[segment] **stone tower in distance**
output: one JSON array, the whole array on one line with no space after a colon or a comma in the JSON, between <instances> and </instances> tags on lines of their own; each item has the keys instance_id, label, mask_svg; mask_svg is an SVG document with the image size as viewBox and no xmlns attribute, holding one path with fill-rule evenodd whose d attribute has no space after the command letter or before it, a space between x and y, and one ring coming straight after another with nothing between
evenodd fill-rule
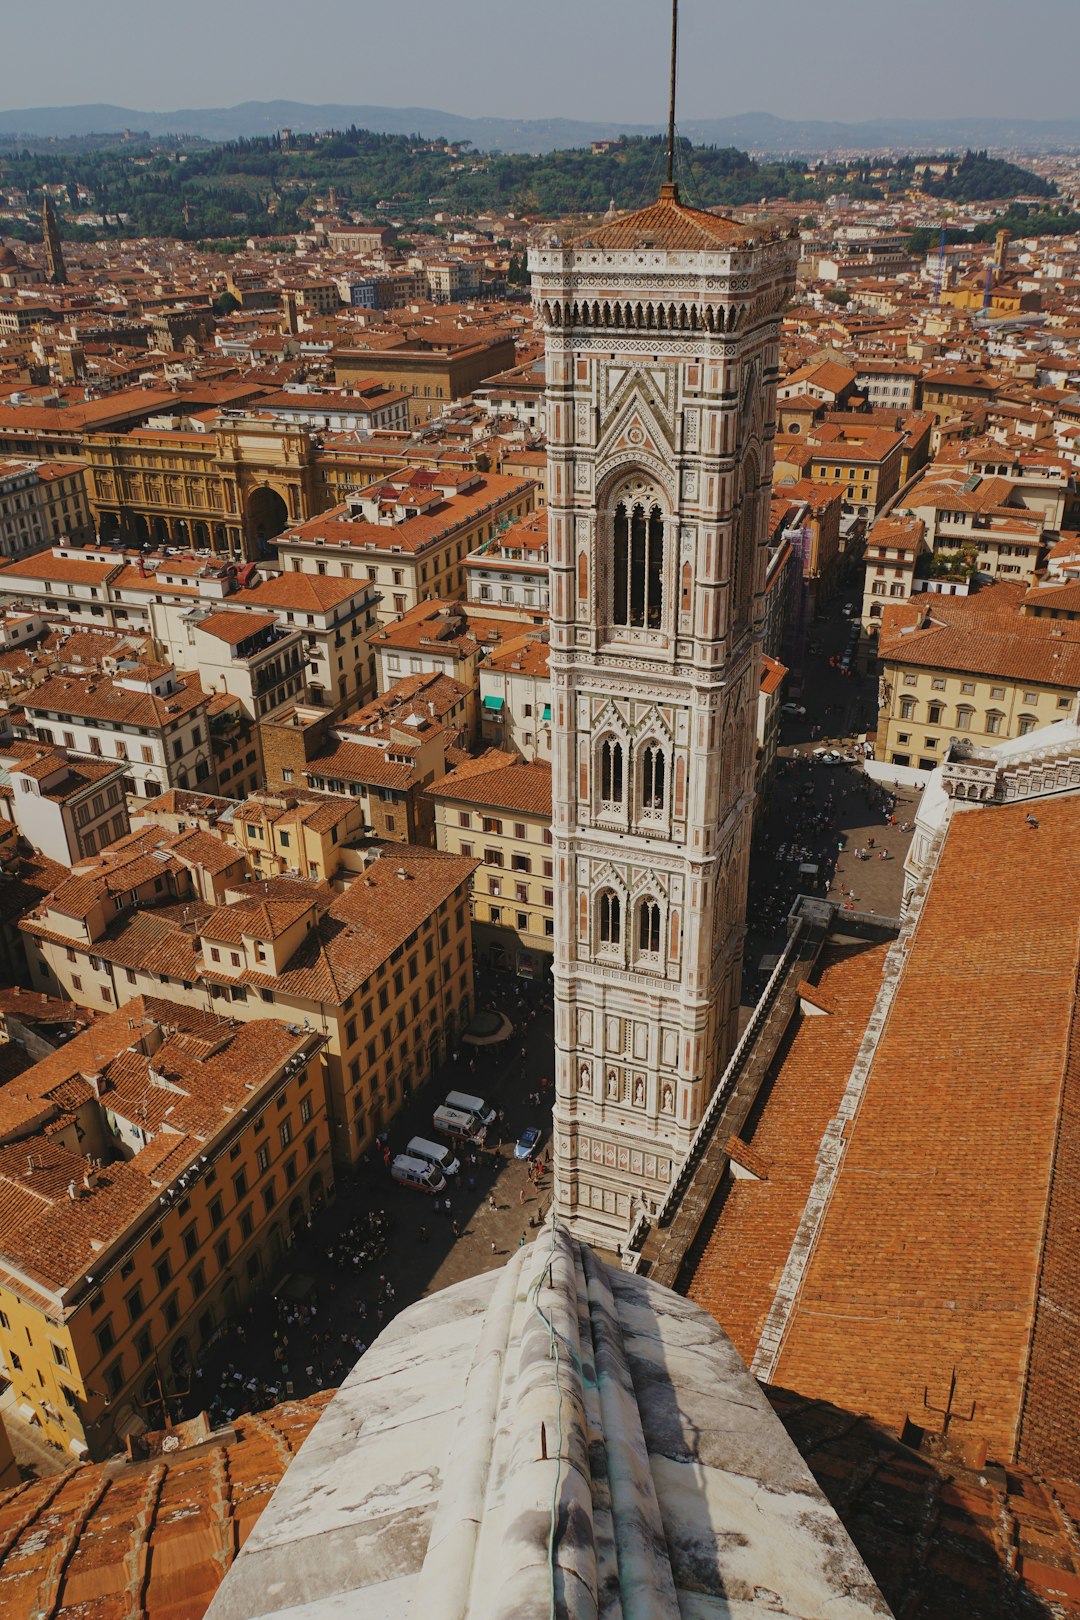
<instances>
[{"instance_id":1,"label":"stone tower in distance","mask_svg":"<svg viewBox=\"0 0 1080 1620\"><path fill-rule=\"evenodd\" d=\"M556 1213L578 1236L611 1247L622 1241L642 1203L654 1208L670 1186L734 1043L739 1000L755 759L755 726L781 315L794 283L794 248L784 228L746 226L685 205L669 179L655 204L562 239L556 229L536 236L529 258L535 311L546 341L555 853Z\"/></svg>"},{"instance_id":2,"label":"stone tower in distance","mask_svg":"<svg viewBox=\"0 0 1080 1620\"><path fill-rule=\"evenodd\" d=\"M43 194L42 215L42 230L46 253L49 283L60 286L68 281L58 226L51 200L47 192Z\"/></svg>"}]
</instances>

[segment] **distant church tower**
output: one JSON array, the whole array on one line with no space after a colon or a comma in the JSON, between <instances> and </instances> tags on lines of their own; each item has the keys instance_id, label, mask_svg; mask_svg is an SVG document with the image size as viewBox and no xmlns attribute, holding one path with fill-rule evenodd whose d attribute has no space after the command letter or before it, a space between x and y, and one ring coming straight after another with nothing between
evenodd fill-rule
<instances>
[{"instance_id":1,"label":"distant church tower","mask_svg":"<svg viewBox=\"0 0 1080 1620\"><path fill-rule=\"evenodd\" d=\"M551 598L556 1086L554 1122L557 1211L582 1238L615 1247L640 1205L664 1198L736 1039L753 796L756 713L781 314L794 284L793 245L784 232L748 227L684 205L669 177L656 204L564 239L550 229L529 252L534 304L546 341Z\"/></svg>"},{"instance_id":2,"label":"distant church tower","mask_svg":"<svg viewBox=\"0 0 1080 1620\"><path fill-rule=\"evenodd\" d=\"M54 209L47 192L43 194L42 217L42 228L46 251L49 280L54 285L66 284L67 277L60 236Z\"/></svg>"}]
</instances>

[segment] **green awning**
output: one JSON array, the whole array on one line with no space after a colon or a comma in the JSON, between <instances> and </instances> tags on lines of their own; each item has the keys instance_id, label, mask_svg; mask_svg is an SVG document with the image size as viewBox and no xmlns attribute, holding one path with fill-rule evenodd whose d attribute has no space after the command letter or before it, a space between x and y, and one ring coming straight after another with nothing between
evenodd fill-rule
<instances>
[{"instance_id":1,"label":"green awning","mask_svg":"<svg viewBox=\"0 0 1080 1620\"><path fill-rule=\"evenodd\" d=\"M545 721L551 721L551 704L544 704L542 712L542 719Z\"/></svg>"},{"instance_id":2,"label":"green awning","mask_svg":"<svg viewBox=\"0 0 1080 1620\"><path fill-rule=\"evenodd\" d=\"M483 699L483 707L488 710L497 713L503 709L505 701L503 697L487 695Z\"/></svg>"}]
</instances>

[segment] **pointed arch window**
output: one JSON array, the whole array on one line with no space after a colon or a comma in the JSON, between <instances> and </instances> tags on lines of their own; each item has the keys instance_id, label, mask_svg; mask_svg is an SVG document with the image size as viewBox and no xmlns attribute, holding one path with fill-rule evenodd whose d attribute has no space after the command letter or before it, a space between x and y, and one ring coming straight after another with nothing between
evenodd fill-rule
<instances>
[{"instance_id":1,"label":"pointed arch window","mask_svg":"<svg viewBox=\"0 0 1080 1620\"><path fill-rule=\"evenodd\" d=\"M601 946L616 947L621 943L621 902L619 897L613 890L605 889L599 894L599 907L598 924L599 942Z\"/></svg>"},{"instance_id":2,"label":"pointed arch window","mask_svg":"<svg viewBox=\"0 0 1080 1620\"><path fill-rule=\"evenodd\" d=\"M657 816L663 813L666 806L666 771L667 763L664 751L659 743L648 743L641 752L641 803L642 813L647 816Z\"/></svg>"},{"instance_id":3,"label":"pointed arch window","mask_svg":"<svg viewBox=\"0 0 1080 1620\"><path fill-rule=\"evenodd\" d=\"M615 507L613 534L613 591L612 620L614 624L634 628L659 628L662 622L664 551L664 520L660 505L620 500Z\"/></svg>"},{"instance_id":4,"label":"pointed arch window","mask_svg":"<svg viewBox=\"0 0 1080 1620\"><path fill-rule=\"evenodd\" d=\"M639 902L637 932L639 953L644 956L659 956L661 947L661 908L655 899L648 897Z\"/></svg>"},{"instance_id":5,"label":"pointed arch window","mask_svg":"<svg viewBox=\"0 0 1080 1620\"><path fill-rule=\"evenodd\" d=\"M600 758L601 807L608 809L616 809L622 807L625 791L624 752L622 743L615 738L609 737L601 743Z\"/></svg>"}]
</instances>

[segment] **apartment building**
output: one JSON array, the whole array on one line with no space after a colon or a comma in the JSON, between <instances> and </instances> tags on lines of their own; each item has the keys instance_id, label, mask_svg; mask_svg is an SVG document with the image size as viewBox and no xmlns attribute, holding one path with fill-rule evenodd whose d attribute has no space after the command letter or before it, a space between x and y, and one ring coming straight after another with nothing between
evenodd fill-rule
<instances>
[{"instance_id":1,"label":"apartment building","mask_svg":"<svg viewBox=\"0 0 1080 1620\"><path fill-rule=\"evenodd\" d=\"M79 757L62 748L36 742L14 740L0 747L0 765L7 779L0 793L0 819L10 816L27 842L50 860L72 867L130 831L124 785L125 765L121 762Z\"/></svg>"},{"instance_id":2,"label":"apartment building","mask_svg":"<svg viewBox=\"0 0 1080 1620\"><path fill-rule=\"evenodd\" d=\"M473 1012L469 883L477 860L386 844L340 894L323 881L285 876L253 882L242 852L209 833L193 830L173 838L147 826L131 846L139 858L119 859L63 884L21 922L35 987L55 990L84 1007L109 1007L139 994L158 995L247 1022L278 1017L323 1035L334 1155L340 1162L354 1163L399 1108L407 1090L440 1064Z\"/></svg>"},{"instance_id":3,"label":"apartment building","mask_svg":"<svg viewBox=\"0 0 1080 1620\"><path fill-rule=\"evenodd\" d=\"M926 525L919 517L889 515L873 524L866 539L864 587L860 620L864 631L876 631L888 601L908 600L914 592L917 566L920 558L929 555L930 548L926 538ZM958 580L958 587L966 593L966 581Z\"/></svg>"},{"instance_id":4,"label":"apartment building","mask_svg":"<svg viewBox=\"0 0 1080 1620\"><path fill-rule=\"evenodd\" d=\"M256 721L300 696L306 683L302 632L282 627L274 614L258 614L221 609L195 620L191 626L192 661L208 691L227 694L238 699L245 713Z\"/></svg>"},{"instance_id":5,"label":"apartment building","mask_svg":"<svg viewBox=\"0 0 1080 1620\"><path fill-rule=\"evenodd\" d=\"M77 545L93 540L94 532L87 501L84 466L77 462L34 462L0 459L0 557L16 558L50 545L67 541Z\"/></svg>"},{"instance_id":6,"label":"apartment building","mask_svg":"<svg viewBox=\"0 0 1080 1620\"><path fill-rule=\"evenodd\" d=\"M494 536L465 558L467 600L482 607L510 607L538 615L546 613L550 606L548 513L543 507L529 516L499 529Z\"/></svg>"},{"instance_id":7,"label":"apartment building","mask_svg":"<svg viewBox=\"0 0 1080 1620\"><path fill-rule=\"evenodd\" d=\"M209 696L207 714L213 771L218 791L234 800L241 800L262 786L264 779L260 726L238 696L216 691Z\"/></svg>"},{"instance_id":8,"label":"apartment building","mask_svg":"<svg viewBox=\"0 0 1080 1620\"><path fill-rule=\"evenodd\" d=\"M494 748L464 763L438 781L429 791L436 808L437 847L451 854L475 859L480 864L473 883L472 908L475 947L481 960L529 979L541 977L550 965L554 947L554 873L551 840L551 765L540 761L529 763Z\"/></svg>"},{"instance_id":9,"label":"apartment building","mask_svg":"<svg viewBox=\"0 0 1080 1620\"><path fill-rule=\"evenodd\" d=\"M162 1424L161 1391L186 1385L203 1348L261 1286L282 1257L291 1234L333 1191L320 1036L270 1016L247 1024L153 997L138 996L5 1086L0 1101L0 1182L8 1215L0 1235L0 1358L21 1415L71 1458L105 1458L123 1446L125 1437Z\"/></svg>"},{"instance_id":10,"label":"apartment building","mask_svg":"<svg viewBox=\"0 0 1080 1620\"><path fill-rule=\"evenodd\" d=\"M962 468L934 464L905 496L901 508L924 521L933 552L966 552L979 573L993 577L1033 582L1043 549L1045 511L1014 503L1013 487L1009 479L969 472Z\"/></svg>"},{"instance_id":11,"label":"apartment building","mask_svg":"<svg viewBox=\"0 0 1080 1620\"><path fill-rule=\"evenodd\" d=\"M489 654L480 667L480 721L481 739L484 743L516 754L526 761L550 762L552 747L551 716L551 690L548 633L544 631L529 631Z\"/></svg>"},{"instance_id":12,"label":"apartment building","mask_svg":"<svg viewBox=\"0 0 1080 1620\"><path fill-rule=\"evenodd\" d=\"M839 490L848 512L872 521L879 508L900 488L900 474L905 434L872 424L859 428L848 414L843 425L826 421L816 425L805 438L777 437L775 475L777 484L803 477Z\"/></svg>"},{"instance_id":13,"label":"apartment building","mask_svg":"<svg viewBox=\"0 0 1080 1620\"><path fill-rule=\"evenodd\" d=\"M476 335L451 328L430 327L417 329L376 346L336 349L333 358L335 383L350 388L357 378L376 378L388 386L406 392L410 397L410 426L417 427L442 412L451 401L467 396L483 381L515 364L515 342L512 334Z\"/></svg>"},{"instance_id":14,"label":"apartment building","mask_svg":"<svg viewBox=\"0 0 1080 1620\"><path fill-rule=\"evenodd\" d=\"M918 596L910 603L885 608L877 648L881 677L875 758L893 764L930 770L940 763L952 739L969 740L976 747L1020 736L1071 714L1080 684L1080 623L1035 617L1023 613L1024 589L1001 581L966 596Z\"/></svg>"},{"instance_id":15,"label":"apartment building","mask_svg":"<svg viewBox=\"0 0 1080 1620\"><path fill-rule=\"evenodd\" d=\"M205 784L211 791L215 787L207 715L208 698L195 675L180 675L168 665L146 663L121 665L115 677L53 676L25 694L23 730L39 741L60 746L72 753L124 762L123 782L126 793L151 798L171 787L188 788Z\"/></svg>"},{"instance_id":16,"label":"apartment building","mask_svg":"<svg viewBox=\"0 0 1080 1620\"><path fill-rule=\"evenodd\" d=\"M350 845L363 841L366 831L363 806L358 800L298 789L280 793L262 792L251 796L234 810L227 835L244 854L257 878L285 875L303 876L331 881L337 876ZM362 868L364 858L353 851L352 873Z\"/></svg>"},{"instance_id":17,"label":"apartment building","mask_svg":"<svg viewBox=\"0 0 1080 1620\"><path fill-rule=\"evenodd\" d=\"M535 486L529 481L459 469L409 468L386 477L349 496L342 505L286 530L275 543L279 562L285 571L366 581L381 595L377 613L382 623L398 618L429 597L457 598L465 595L465 558L484 541L494 538L501 524L529 515L535 505Z\"/></svg>"},{"instance_id":18,"label":"apartment building","mask_svg":"<svg viewBox=\"0 0 1080 1620\"><path fill-rule=\"evenodd\" d=\"M865 396L870 407L907 411L916 410L920 399L922 370L921 365L894 360L876 360L857 358L854 364L857 390Z\"/></svg>"}]
</instances>

